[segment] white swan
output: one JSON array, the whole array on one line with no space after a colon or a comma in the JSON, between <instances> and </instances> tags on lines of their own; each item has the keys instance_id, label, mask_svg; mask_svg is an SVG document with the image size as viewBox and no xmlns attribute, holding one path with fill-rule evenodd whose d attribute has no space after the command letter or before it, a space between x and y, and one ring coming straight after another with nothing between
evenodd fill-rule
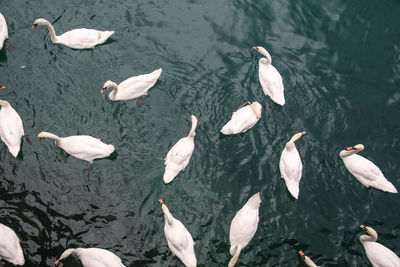
<instances>
[{"instance_id":1,"label":"white swan","mask_svg":"<svg viewBox=\"0 0 400 267\"><path fill-rule=\"evenodd\" d=\"M307 265L307 266L312 267L319 267L321 266L317 266L309 257L307 257L300 249L299 254Z\"/></svg>"},{"instance_id":2,"label":"white swan","mask_svg":"<svg viewBox=\"0 0 400 267\"><path fill-rule=\"evenodd\" d=\"M376 231L372 228L367 226L362 225L359 227L366 231L370 235L360 235L359 239L361 243L364 247L366 254L373 267L400 267L400 259L393 251L386 247L376 242L378 235Z\"/></svg>"},{"instance_id":3,"label":"white swan","mask_svg":"<svg viewBox=\"0 0 400 267\"><path fill-rule=\"evenodd\" d=\"M221 133L228 135L233 134L244 133L251 128L258 122L261 117L261 105L257 102L247 102L248 105L241 107L237 110L233 112L230 120L227 124L225 124L221 130Z\"/></svg>"},{"instance_id":4,"label":"white swan","mask_svg":"<svg viewBox=\"0 0 400 267\"><path fill-rule=\"evenodd\" d=\"M347 150L343 150L340 152L340 156L342 159L345 166L352 175L361 183L368 188L371 187L387 192L398 193L398 192L392 183L387 180L379 168L373 163L367 159L363 157L355 154L365 149L361 143L352 147L347 148Z\"/></svg>"},{"instance_id":5,"label":"white swan","mask_svg":"<svg viewBox=\"0 0 400 267\"><path fill-rule=\"evenodd\" d=\"M8 38L8 31L6 21L3 15L0 12L0 51L3 48L4 40Z\"/></svg>"},{"instance_id":6,"label":"white swan","mask_svg":"<svg viewBox=\"0 0 400 267\"><path fill-rule=\"evenodd\" d=\"M0 111L0 135L2 140L7 146L9 150L14 157L18 157L17 156L20 150L21 138L24 134L23 124L21 119L19 115L11 106L7 101L0 100L0 104L2 107Z\"/></svg>"},{"instance_id":7,"label":"white swan","mask_svg":"<svg viewBox=\"0 0 400 267\"><path fill-rule=\"evenodd\" d=\"M259 218L259 208L261 201L260 197L260 193L255 193L247 202L236 214L231 223L230 228L230 254L233 256L229 263L228 267L233 267L236 263L238 259L239 255L241 251L250 241L256 232L258 226Z\"/></svg>"},{"instance_id":8,"label":"white swan","mask_svg":"<svg viewBox=\"0 0 400 267\"><path fill-rule=\"evenodd\" d=\"M195 131L197 124L197 120L196 116L192 115L190 117L192 121L192 126L190 131L187 137L181 138L169 151L166 156L165 161L165 170L163 178L165 184L170 183L180 171L183 171L188 164L194 150L194 143Z\"/></svg>"},{"instance_id":9,"label":"white swan","mask_svg":"<svg viewBox=\"0 0 400 267\"><path fill-rule=\"evenodd\" d=\"M257 51L267 58L259 58L259 81L263 89L264 94L272 99L276 103L282 106L285 104L284 89L282 78L280 74L272 64L272 60L270 54L266 50L266 49L260 46L254 46L253 49Z\"/></svg>"},{"instance_id":10,"label":"white swan","mask_svg":"<svg viewBox=\"0 0 400 267\"><path fill-rule=\"evenodd\" d=\"M0 260L3 259L15 265L24 265L25 262L22 249L20 245L20 243L19 239L14 231L10 228L0 223Z\"/></svg>"},{"instance_id":11,"label":"white swan","mask_svg":"<svg viewBox=\"0 0 400 267\"><path fill-rule=\"evenodd\" d=\"M194 251L194 243L191 235L182 223L178 220L173 217L168 208L160 198L159 203L161 204L164 215L165 221L164 230L165 236L167 240L168 246L174 255L175 255L182 261L185 266L190 267L195 267L197 263L196 257Z\"/></svg>"},{"instance_id":12,"label":"white swan","mask_svg":"<svg viewBox=\"0 0 400 267\"><path fill-rule=\"evenodd\" d=\"M298 199L299 191L299 183L301 179L302 173L302 164L300 156L294 142L301 138L307 132L302 132L294 135L286 144L281 154L279 166L281 175L282 179L283 178L288 189L294 198Z\"/></svg>"},{"instance_id":13,"label":"white swan","mask_svg":"<svg viewBox=\"0 0 400 267\"><path fill-rule=\"evenodd\" d=\"M103 143L100 139L91 136L85 135L81 135L65 137L61 138L51 133L46 132L42 132L38 134L38 139L45 138L49 138L55 140L55 144L59 147L63 149L69 154L79 159L87 161L93 163L93 159L108 157L114 150L114 146Z\"/></svg>"},{"instance_id":14,"label":"white swan","mask_svg":"<svg viewBox=\"0 0 400 267\"><path fill-rule=\"evenodd\" d=\"M48 27L51 39L53 43L60 44L76 49L83 49L94 48L96 45L104 43L115 31L100 31L93 29L80 28L71 30L59 36L56 36L54 28L52 24L43 18L40 18L36 20L35 19L32 29L34 29L39 25L44 25Z\"/></svg>"},{"instance_id":15,"label":"white swan","mask_svg":"<svg viewBox=\"0 0 400 267\"><path fill-rule=\"evenodd\" d=\"M79 258L82 263L83 267L126 267L122 263L120 258L113 253L109 251L104 249L94 248L77 248L75 249L68 249L63 252L59 259L56 260L55 264L56 266L60 264L62 260L66 258L72 254Z\"/></svg>"},{"instance_id":16,"label":"white swan","mask_svg":"<svg viewBox=\"0 0 400 267\"><path fill-rule=\"evenodd\" d=\"M109 87L114 88L109 95L108 94L109 99L113 101L133 99L147 94L148 90L156 83L162 71L162 67L150 73L136 76L134 76L125 80L118 85L114 82L110 81L105 82L100 92L103 94Z\"/></svg>"}]
</instances>

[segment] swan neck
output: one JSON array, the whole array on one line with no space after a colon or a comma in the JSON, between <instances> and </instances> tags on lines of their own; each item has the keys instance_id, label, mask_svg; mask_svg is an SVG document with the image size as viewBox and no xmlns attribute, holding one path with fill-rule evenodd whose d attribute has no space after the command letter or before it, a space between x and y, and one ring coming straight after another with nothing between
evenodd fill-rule
<instances>
[{"instance_id":1,"label":"swan neck","mask_svg":"<svg viewBox=\"0 0 400 267\"><path fill-rule=\"evenodd\" d=\"M2 107L6 107L10 105L8 101L2 100L0 100L0 104Z\"/></svg>"},{"instance_id":2,"label":"swan neck","mask_svg":"<svg viewBox=\"0 0 400 267\"><path fill-rule=\"evenodd\" d=\"M192 124L191 129L188 136L190 137L194 137L195 135L195 130L197 126L197 119L192 119Z\"/></svg>"},{"instance_id":3,"label":"swan neck","mask_svg":"<svg viewBox=\"0 0 400 267\"><path fill-rule=\"evenodd\" d=\"M237 244L235 252L228 265L228 267L233 267L236 263L240 254L241 250L241 247L242 246L238 245Z\"/></svg>"},{"instance_id":4,"label":"swan neck","mask_svg":"<svg viewBox=\"0 0 400 267\"><path fill-rule=\"evenodd\" d=\"M370 235L361 235L360 238L360 242L376 242L378 238L378 234L374 230L368 229L368 234Z\"/></svg>"},{"instance_id":5,"label":"swan neck","mask_svg":"<svg viewBox=\"0 0 400 267\"><path fill-rule=\"evenodd\" d=\"M301 138L302 137L302 133L298 133L296 134L291 138L289 142L287 142L286 147L289 150L293 149L295 147L294 142Z\"/></svg>"},{"instance_id":6,"label":"swan neck","mask_svg":"<svg viewBox=\"0 0 400 267\"><path fill-rule=\"evenodd\" d=\"M60 142L60 137L57 136L57 135L50 133L46 132L42 132L37 136L40 138L49 138L55 140L57 144Z\"/></svg>"},{"instance_id":7,"label":"swan neck","mask_svg":"<svg viewBox=\"0 0 400 267\"><path fill-rule=\"evenodd\" d=\"M272 64L272 59L269 53L264 49L263 49L259 52L261 52L261 54L265 56L268 62L266 63L268 64L270 64L268 65Z\"/></svg>"},{"instance_id":8,"label":"swan neck","mask_svg":"<svg viewBox=\"0 0 400 267\"><path fill-rule=\"evenodd\" d=\"M65 250L62 254L59 259L61 260L66 258L70 256L72 254L77 254L77 249L69 249Z\"/></svg>"},{"instance_id":9,"label":"swan neck","mask_svg":"<svg viewBox=\"0 0 400 267\"><path fill-rule=\"evenodd\" d=\"M52 42L55 43L59 42L58 41L58 37L56 35L55 30L53 26L50 22L46 21L45 24L48 28Z\"/></svg>"},{"instance_id":10,"label":"swan neck","mask_svg":"<svg viewBox=\"0 0 400 267\"><path fill-rule=\"evenodd\" d=\"M110 98L115 99L118 92L118 87L116 83L112 83L110 87L114 89L113 90L110 94Z\"/></svg>"},{"instance_id":11,"label":"swan neck","mask_svg":"<svg viewBox=\"0 0 400 267\"><path fill-rule=\"evenodd\" d=\"M308 265L307 266L313 267L317 267L317 266L309 257L305 256L304 262Z\"/></svg>"},{"instance_id":12,"label":"swan neck","mask_svg":"<svg viewBox=\"0 0 400 267\"><path fill-rule=\"evenodd\" d=\"M173 217L168 208L164 203L162 206L162 210L163 210L166 222L170 225L174 224L173 223Z\"/></svg>"},{"instance_id":13,"label":"swan neck","mask_svg":"<svg viewBox=\"0 0 400 267\"><path fill-rule=\"evenodd\" d=\"M343 158L350 156L357 153L358 152L360 151L356 150L352 150L348 151L346 150L342 150L340 153L340 157Z\"/></svg>"}]
</instances>

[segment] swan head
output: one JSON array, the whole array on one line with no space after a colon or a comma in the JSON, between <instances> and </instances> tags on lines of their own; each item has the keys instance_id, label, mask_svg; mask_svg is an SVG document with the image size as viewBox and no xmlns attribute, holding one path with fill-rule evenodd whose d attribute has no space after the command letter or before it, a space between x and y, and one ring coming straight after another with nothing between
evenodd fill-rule
<instances>
[{"instance_id":1,"label":"swan head","mask_svg":"<svg viewBox=\"0 0 400 267\"><path fill-rule=\"evenodd\" d=\"M0 90L7 88L5 86L1 86L0 84Z\"/></svg>"},{"instance_id":2,"label":"swan head","mask_svg":"<svg viewBox=\"0 0 400 267\"><path fill-rule=\"evenodd\" d=\"M102 95L108 88L113 87L117 87L117 84L116 83L109 80L105 82L103 86L103 87L100 92L101 92Z\"/></svg>"},{"instance_id":3,"label":"swan head","mask_svg":"<svg viewBox=\"0 0 400 267\"><path fill-rule=\"evenodd\" d=\"M253 50L259 51L258 52L263 55L267 58L267 63L270 64L272 63L272 60L270 55L267 51L266 49L261 46L255 46L254 45ZM263 61L259 60L263 63L265 62Z\"/></svg>"},{"instance_id":4,"label":"swan head","mask_svg":"<svg viewBox=\"0 0 400 267\"><path fill-rule=\"evenodd\" d=\"M72 254L76 254L76 249L68 249L66 250L62 253L62 254L59 259L56 260L55 264L56 266L60 264L62 260L68 257Z\"/></svg>"},{"instance_id":5,"label":"swan head","mask_svg":"<svg viewBox=\"0 0 400 267\"><path fill-rule=\"evenodd\" d=\"M299 252L298 252L301 257L305 263L309 266L316 266L314 262L308 257L300 250Z\"/></svg>"},{"instance_id":6,"label":"swan head","mask_svg":"<svg viewBox=\"0 0 400 267\"><path fill-rule=\"evenodd\" d=\"M360 228L367 232L370 236L377 236L377 232L371 227L366 226L362 225L360 225Z\"/></svg>"},{"instance_id":7,"label":"swan head","mask_svg":"<svg viewBox=\"0 0 400 267\"><path fill-rule=\"evenodd\" d=\"M170 226L173 222L173 217L168 208L164 203L162 199L161 199L158 201L159 203L162 207L162 208L164 215L165 218L169 225L170 223Z\"/></svg>"},{"instance_id":8,"label":"swan head","mask_svg":"<svg viewBox=\"0 0 400 267\"><path fill-rule=\"evenodd\" d=\"M33 24L32 29L34 29L39 25L45 25L50 22L48 22L48 21L42 18L38 18L40 19L36 19Z\"/></svg>"},{"instance_id":9,"label":"swan head","mask_svg":"<svg viewBox=\"0 0 400 267\"><path fill-rule=\"evenodd\" d=\"M360 151L364 150L364 145L362 144L357 144L357 145L350 147L347 148L347 151L351 151L355 150Z\"/></svg>"},{"instance_id":10,"label":"swan head","mask_svg":"<svg viewBox=\"0 0 400 267\"><path fill-rule=\"evenodd\" d=\"M260 104L257 102L250 102L250 106L253 111L255 114L257 119L260 119L261 118L262 110L261 104Z\"/></svg>"}]
</instances>

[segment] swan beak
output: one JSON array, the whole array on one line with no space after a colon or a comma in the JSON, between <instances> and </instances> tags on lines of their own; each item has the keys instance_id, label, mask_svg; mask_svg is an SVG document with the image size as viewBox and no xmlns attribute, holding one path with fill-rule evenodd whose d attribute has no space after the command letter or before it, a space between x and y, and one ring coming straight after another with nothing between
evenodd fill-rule
<instances>
[{"instance_id":1,"label":"swan beak","mask_svg":"<svg viewBox=\"0 0 400 267\"><path fill-rule=\"evenodd\" d=\"M102 94L108 89L105 87L101 89L100 93Z\"/></svg>"},{"instance_id":2,"label":"swan beak","mask_svg":"<svg viewBox=\"0 0 400 267\"><path fill-rule=\"evenodd\" d=\"M304 254L301 250L298 252L300 256L304 259L305 259L305 255Z\"/></svg>"},{"instance_id":3,"label":"swan beak","mask_svg":"<svg viewBox=\"0 0 400 267\"><path fill-rule=\"evenodd\" d=\"M162 199L161 198L158 202L161 204L159 205L163 205L164 203Z\"/></svg>"},{"instance_id":4,"label":"swan beak","mask_svg":"<svg viewBox=\"0 0 400 267\"><path fill-rule=\"evenodd\" d=\"M356 149L353 147L349 147L348 146L347 151L351 151Z\"/></svg>"},{"instance_id":5,"label":"swan beak","mask_svg":"<svg viewBox=\"0 0 400 267\"><path fill-rule=\"evenodd\" d=\"M253 45L253 50L254 50L258 51L258 47L254 46Z\"/></svg>"},{"instance_id":6,"label":"swan beak","mask_svg":"<svg viewBox=\"0 0 400 267\"><path fill-rule=\"evenodd\" d=\"M59 259L55 261L55 265L58 266L59 265L61 261Z\"/></svg>"},{"instance_id":7,"label":"swan beak","mask_svg":"<svg viewBox=\"0 0 400 267\"><path fill-rule=\"evenodd\" d=\"M39 25L37 24L33 24L32 27L32 29L34 29Z\"/></svg>"},{"instance_id":8,"label":"swan beak","mask_svg":"<svg viewBox=\"0 0 400 267\"><path fill-rule=\"evenodd\" d=\"M363 225L361 225L360 228L366 231L367 231L367 228Z\"/></svg>"},{"instance_id":9,"label":"swan beak","mask_svg":"<svg viewBox=\"0 0 400 267\"><path fill-rule=\"evenodd\" d=\"M303 137L306 133L304 130L302 133L302 135Z\"/></svg>"},{"instance_id":10,"label":"swan beak","mask_svg":"<svg viewBox=\"0 0 400 267\"><path fill-rule=\"evenodd\" d=\"M5 89L7 87L3 86L0 86L0 90Z\"/></svg>"}]
</instances>

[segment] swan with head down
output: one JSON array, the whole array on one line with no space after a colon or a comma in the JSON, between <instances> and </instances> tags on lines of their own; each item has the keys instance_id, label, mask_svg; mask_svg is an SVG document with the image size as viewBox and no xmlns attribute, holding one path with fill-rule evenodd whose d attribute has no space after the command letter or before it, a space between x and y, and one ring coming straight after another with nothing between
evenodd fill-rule
<instances>
[{"instance_id":1,"label":"swan with head down","mask_svg":"<svg viewBox=\"0 0 400 267\"><path fill-rule=\"evenodd\" d=\"M265 48L259 46L255 46L252 48L265 56L265 57L259 59L259 81L262 87L263 91L265 95L270 97L274 102L282 106L285 105L284 88L282 78L280 74L272 64L272 59L270 55Z\"/></svg>"},{"instance_id":2,"label":"swan with head down","mask_svg":"<svg viewBox=\"0 0 400 267\"><path fill-rule=\"evenodd\" d=\"M64 251L60 257L56 260L55 265L58 266L62 260L72 255L73 255L80 259L84 267L126 267L122 263L121 259L113 253L109 251L104 249L94 248L71 248Z\"/></svg>"},{"instance_id":3,"label":"swan with head down","mask_svg":"<svg viewBox=\"0 0 400 267\"><path fill-rule=\"evenodd\" d=\"M395 187L392 183L387 180L381 171L374 163L367 159L362 156L355 154L365 149L363 144L359 144L352 147L349 147L345 150L340 151L340 156L345 166L352 175L361 183L368 188L371 187L387 192L394 193L399 193Z\"/></svg>"},{"instance_id":4,"label":"swan with head down","mask_svg":"<svg viewBox=\"0 0 400 267\"><path fill-rule=\"evenodd\" d=\"M37 26L42 25L47 26L50 34L51 41L56 44L62 44L69 47L76 49L93 49L97 45L102 44L107 41L107 40L115 31L100 31L93 29L89 29L83 28L75 29L68 31L61 35L57 36L54 29L53 25L48 21L42 18L40 18L36 20L35 19L32 29L35 29Z\"/></svg>"}]
</instances>

